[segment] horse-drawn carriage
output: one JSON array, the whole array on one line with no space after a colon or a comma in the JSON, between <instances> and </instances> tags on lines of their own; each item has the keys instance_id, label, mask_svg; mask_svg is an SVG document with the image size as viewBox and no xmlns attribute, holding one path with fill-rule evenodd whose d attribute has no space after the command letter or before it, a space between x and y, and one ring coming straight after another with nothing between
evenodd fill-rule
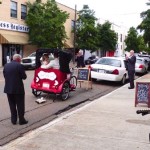
<instances>
[{"instance_id":1,"label":"horse-drawn carriage","mask_svg":"<svg viewBox=\"0 0 150 150\"><path fill-rule=\"evenodd\" d=\"M72 56L70 52L69 54L68 52L56 49L38 49L36 52L36 67L33 80L31 84L32 92L36 97L41 95L42 92L45 93L53 94L61 96L61 99L64 100L68 99L69 95L70 92L75 90L77 85L77 78L71 74L69 64L71 60ZM40 59L44 53L51 54L52 54L57 51L59 56L59 61L60 69L52 69L54 68L45 69L41 68L41 61ZM71 76L69 77L68 78L68 73Z\"/></svg>"}]
</instances>

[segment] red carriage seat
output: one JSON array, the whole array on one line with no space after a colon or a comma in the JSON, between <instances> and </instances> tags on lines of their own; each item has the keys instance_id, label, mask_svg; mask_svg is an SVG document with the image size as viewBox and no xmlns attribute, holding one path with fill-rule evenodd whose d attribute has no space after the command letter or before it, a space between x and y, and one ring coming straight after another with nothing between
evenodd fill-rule
<instances>
[{"instance_id":1,"label":"red carriage seat","mask_svg":"<svg viewBox=\"0 0 150 150\"><path fill-rule=\"evenodd\" d=\"M61 86L66 79L67 81L67 74L62 72L58 69L51 69L53 68L47 69L39 68L35 70L35 72L33 82L31 85L31 88L38 89L36 90L55 92L60 92L61 89L59 88L60 84Z\"/></svg>"}]
</instances>

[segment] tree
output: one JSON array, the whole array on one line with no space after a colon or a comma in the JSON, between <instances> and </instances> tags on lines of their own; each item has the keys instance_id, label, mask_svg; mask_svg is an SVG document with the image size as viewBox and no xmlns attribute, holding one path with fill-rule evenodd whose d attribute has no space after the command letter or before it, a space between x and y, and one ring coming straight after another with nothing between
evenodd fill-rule
<instances>
[{"instance_id":1,"label":"tree","mask_svg":"<svg viewBox=\"0 0 150 150\"><path fill-rule=\"evenodd\" d=\"M94 11L89 9L88 5L84 5L82 10L78 13L79 16L76 22L76 43L77 47L78 47L84 50L86 49L91 51L92 52L96 50L97 50L97 45L96 47L97 39L97 30L95 26L95 21L97 20L94 16L95 12Z\"/></svg>"},{"instance_id":2,"label":"tree","mask_svg":"<svg viewBox=\"0 0 150 150\"><path fill-rule=\"evenodd\" d=\"M67 37L66 34L64 24L69 16L69 14L64 11L60 10L57 6L57 2L56 4L55 0L48 0L47 3L41 3L41 0L37 0L32 4L29 2L27 2L27 5L29 9L28 14L26 19L26 23L29 27L30 28L29 33L29 41L33 44L37 45L38 47L49 48L61 48L63 45L63 41L65 41Z\"/></svg>"},{"instance_id":3,"label":"tree","mask_svg":"<svg viewBox=\"0 0 150 150\"><path fill-rule=\"evenodd\" d=\"M147 9L149 10L142 12L140 15L142 19L143 17L143 20L140 25L138 25L137 29L140 29L141 33L143 30L143 35L144 41L148 46L150 49L150 9ZM149 1L148 3L145 4L150 5Z\"/></svg>"},{"instance_id":4,"label":"tree","mask_svg":"<svg viewBox=\"0 0 150 150\"><path fill-rule=\"evenodd\" d=\"M97 29L98 33L97 32L98 39L98 43L97 43L99 48L102 50L107 51L115 51L116 49L117 39L118 41L117 37L117 33L113 30L111 30L111 23L107 21L108 22L106 22L103 24L102 25L100 24L97 25Z\"/></svg>"},{"instance_id":5,"label":"tree","mask_svg":"<svg viewBox=\"0 0 150 150\"><path fill-rule=\"evenodd\" d=\"M144 39L142 35L141 35L139 36L138 37L139 46L139 50L140 52L144 51L148 51L148 49L144 41Z\"/></svg>"},{"instance_id":6,"label":"tree","mask_svg":"<svg viewBox=\"0 0 150 150\"><path fill-rule=\"evenodd\" d=\"M125 40L126 46L127 46L125 50L128 51L130 51L132 48L135 52L139 52L139 43L137 30L133 27L131 27L128 32L127 38Z\"/></svg>"},{"instance_id":7,"label":"tree","mask_svg":"<svg viewBox=\"0 0 150 150\"><path fill-rule=\"evenodd\" d=\"M141 17L144 18L140 25L136 28L139 29L140 29L141 33L143 30L143 36L145 43L147 43L150 48L150 10L148 10L146 11L141 13Z\"/></svg>"}]
</instances>

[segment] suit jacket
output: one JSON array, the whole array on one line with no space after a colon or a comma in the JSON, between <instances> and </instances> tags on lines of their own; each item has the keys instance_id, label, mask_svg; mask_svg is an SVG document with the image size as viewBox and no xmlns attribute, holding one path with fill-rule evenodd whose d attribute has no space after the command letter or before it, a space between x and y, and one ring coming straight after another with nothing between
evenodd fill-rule
<instances>
[{"instance_id":1,"label":"suit jacket","mask_svg":"<svg viewBox=\"0 0 150 150\"><path fill-rule=\"evenodd\" d=\"M71 53L66 52L62 51L59 52L59 57L60 71L62 71L64 73L70 73L69 63L70 63L72 57Z\"/></svg>"},{"instance_id":2,"label":"suit jacket","mask_svg":"<svg viewBox=\"0 0 150 150\"><path fill-rule=\"evenodd\" d=\"M135 71L135 66L136 60L136 56L133 55L132 57L127 59L127 65L128 71L132 70Z\"/></svg>"},{"instance_id":3,"label":"suit jacket","mask_svg":"<svg viewBox=\"0 0 150 150\"><path fill-rule=\"evenodd\" d=\"M3 71L3 73L5 80L4 93L11 94L23 94L25 93L24 88L23 79L26 79L27 77L27 75L26 75L24 67L19 63L15 61L12 61L12 62L5 64Z\"/></svg>"}]
</instances>

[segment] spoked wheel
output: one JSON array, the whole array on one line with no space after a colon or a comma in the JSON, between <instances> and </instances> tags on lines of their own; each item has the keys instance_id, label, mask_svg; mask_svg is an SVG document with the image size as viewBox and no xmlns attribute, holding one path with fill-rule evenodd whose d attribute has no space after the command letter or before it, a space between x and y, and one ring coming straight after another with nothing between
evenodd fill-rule
<instances>
[{"instance_id":1,"label":"spoked wheel","mask_svg":"<svg viewBox=\"0 0 150 150\"><path fill-rule=\"evenodd\" d=\"M37 89L32 89L32 91L33 95L37 97L38 96L40 96L42 92L40 91L35 90Z\"/></svg>"},{"instance_id":2,"label":"spoked wheel","mask_svg":"<svg viewBox=\"0 0 150 150\"><path fill-rule=\"evenodd\" d=\"M70 85L71 89L75 89L77 86L77 77L75 76L71 76L70 81Z\"/></svg>"},{"instance_id":3,"label":"spoked wheel","mask_svg":"<svg viewBox=\"0 0 150 150\"><path fill-rule=\"evenodd\" d=\"M65 82L67 83L64 83L62 90L61 97L62 100L64 100L68 99L69 95L70 88L69 83Z\"/></svg>"}]
</instances>

